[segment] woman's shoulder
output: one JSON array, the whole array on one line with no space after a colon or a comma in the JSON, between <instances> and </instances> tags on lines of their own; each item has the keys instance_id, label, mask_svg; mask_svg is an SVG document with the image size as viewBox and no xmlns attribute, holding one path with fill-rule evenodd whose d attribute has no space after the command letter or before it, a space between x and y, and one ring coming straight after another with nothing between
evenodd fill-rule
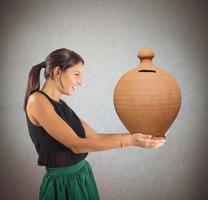
<instances>
[{"instance_id":1,"label":"woman's shoulder","mask_svg":"<svg viewBox=\"0 0 208 200\"><path fill-rule=\"evenodd\" d=\"M41 106L42 108L42 106L47 107L53 107L52 105L45 96L41 93L37 91L33 93L29 96L27 104L27 108L29 109L31 108L36 109L36 108Z\"/></svg>"},{"instance_id":2,"label":"woman's shoulder","mask_svg":"<svg viewBox=\"0 0 208 200\"><path fill-rule=\"evenodd\" d=\"M46 97L42 94L39 92L37 91L33 93L29 96L28 101L28 103L32 104L44 102L46 99Z\"/></svg>"},{"instance_id":3,"label":"woman's shoulder","mask_svg":"<svg viewBox=\"0 0 208 200\"><path fill-rule=\"evenodd\" d=\"M34 116L34 110L35 110L41 106L50 106L48 105L43 103L45 99L44 100L43 94L42 96L39 92L35 92L29 96L26 107L26 111L27 115L32 123L37 126L41 126L40 125Z\"/></svg>"},{"instance_id":4,"label":"woman's shoulder","mask_svg":"<svg viewBox=\"0 0 208 200\"><path fill-rule=\"evenodd\" d=\"M37 101L41 100L41 99L43 95L39 92L37 91L33 93L29 96L28 101L32 101L30 102L35 101L39 100Z\"/></svg>"}]
</instances>

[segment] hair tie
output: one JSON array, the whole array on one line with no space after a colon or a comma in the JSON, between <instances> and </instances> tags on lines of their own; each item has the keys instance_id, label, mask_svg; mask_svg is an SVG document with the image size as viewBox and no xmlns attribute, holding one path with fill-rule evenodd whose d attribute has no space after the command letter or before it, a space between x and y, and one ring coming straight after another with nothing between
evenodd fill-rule
<instances>
[{"instance_id":1,"label":"hair tie","mask_svg":"<svg viewBox=\"0 0 208 200\"><path fill-rule=\"evenodd\" d=\"M42 68L46 68L46 64L44 60L43 62L40 63L41 67Z\"/></svg>"}]
</instances>

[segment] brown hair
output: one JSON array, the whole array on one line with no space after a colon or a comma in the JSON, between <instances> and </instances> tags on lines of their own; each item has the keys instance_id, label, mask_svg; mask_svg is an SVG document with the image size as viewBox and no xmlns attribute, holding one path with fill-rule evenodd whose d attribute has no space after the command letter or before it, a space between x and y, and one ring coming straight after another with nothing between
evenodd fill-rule
<instances>
[{"instance_id":1,"label":"brown hair","mask_svg":"<svg viewBox=\"0 0 208 200\"><path fill-rule=\"evenodd\" d=\"M65 71L66 69L72 67L81 61L84 65L84 61L82 57L75 52L68 49L62 48L56 50L52 52L47 56L46 60L37 65L33 66L30 71L29 73L27 87L25 95L24 104L23 108L26 113L26 107L29 96L36 91L39 91L40 85L40 72L42 68L45 68L44 75L45 79L51 78L52 80L54 77L53 70L56 66L60 66L61 72Z\"/></svg>"}]
</instances>

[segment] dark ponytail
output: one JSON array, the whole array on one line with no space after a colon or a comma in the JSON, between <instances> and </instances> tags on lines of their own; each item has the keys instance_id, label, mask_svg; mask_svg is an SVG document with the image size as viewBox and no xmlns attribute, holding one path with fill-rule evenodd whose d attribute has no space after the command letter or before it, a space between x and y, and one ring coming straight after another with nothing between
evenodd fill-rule
<instances>
[{"instance_id":1,"label":"dark ponytail","mask_svg":"<svg viewBox=\"0 0 208 200\"><path fill-rule=\"evenodd\" d=\"M26 113L26 106L30 95L40 89L40 72L42 68L45 68L44 75L45 79L49 78L53 79L53 70L56 66L60 66L61 72L66 70L67 68L72 67L76 64L80 62L84 63L84 61L81 56L76 53L73 51L63 48L62 49L58 49L49 54L44 62L41 62L40 64L33 66L29 73L27 86L24 100L24 104L23 108Z\"/></svg>"}]
</instances>

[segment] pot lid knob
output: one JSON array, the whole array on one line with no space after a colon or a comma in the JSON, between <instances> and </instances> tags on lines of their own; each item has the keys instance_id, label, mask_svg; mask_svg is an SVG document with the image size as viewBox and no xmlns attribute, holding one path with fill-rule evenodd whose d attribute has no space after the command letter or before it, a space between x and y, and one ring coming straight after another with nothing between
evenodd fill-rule
<instances>
[{"instance_id":1,"label":"pot lid knob","mask_svg":"<svg viewBox=\"0 0 208 200\"><path fill-rule=\"evenodd\" d=\"M155 55L153 51L153 50L148 47L144 47L138 52L137 57L141 60L139 61L146 60L152 60Z\"/></svg>"}]
</instances>

